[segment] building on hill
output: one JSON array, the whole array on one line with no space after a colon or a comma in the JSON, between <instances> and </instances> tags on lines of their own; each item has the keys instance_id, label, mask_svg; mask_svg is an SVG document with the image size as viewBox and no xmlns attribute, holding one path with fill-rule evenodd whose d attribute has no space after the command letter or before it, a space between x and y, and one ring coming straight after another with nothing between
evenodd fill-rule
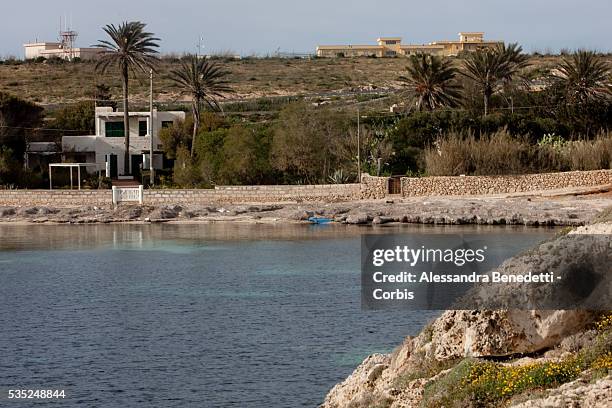
<instances>
[{"instance_id":1,"label":"building on hill","mask_svg":"<svg viewBox=\"0 0 612 408\"><path fill-rule=\"evenodd\" d=\"M96 59L103 50L95 47L83 48L75 47L76 38L78 37L78 32L71 29L66 26L62 29L60 20L59 42L40 42L36 41L32 43L28 43L24 44L25 58L29 59L46 58L44 59L57 58L71 61L76 58L84 60Z\"/></svg>"},{"instance_id":2,"label":"building on hill","mask_svg":"<svg viewBox=\"0 0 612 408\"><path fill-rule=\"evenodd\" d=\"M361 56L374 57L383 57L406 56L421 53L446 56L455 56L462 52L475 50L485 48L492 48L504 43L501 41L484 40L484 32L459 32L459 40L451 40L437 41L426 44L419 45L411 44L401 44L402 37L382 37L377 39L377 45L321 45L316 48L316 55L319 57L357 57Z\"/></svg>"},{"instance_id":3,"label":"building on hill","mask_svg":"<svg viewBox=\"0 0 612 408\"><path fill-rule=\"evenodd\" d=\"M102 51L101 49L92 47L86 48L67 48L63 46L61 42L37 42L24 44L25 59L36 59L41 57L46 59L57 58L68 60L72 60L76 58L83 60L89 60L96 59Z\"/></svg>"},{"instance_id":4,"label":"building on hill","mask_svg":"<svg viewBox=\"0 0 612 408\"><path fill-rule=\"evenodd\" d=\"M126 174L124 170L124 154L125 150L123 112L119 111L114 111L112 107L96 107L95 112L95 135L73 136L62 136L62 152L64 161L83 163L94 163L98 165L91 171L103 171L107 169L108 161L109 176L115 178L119 175ZM148 160L152 133L154 153L153 158L153 168L162 170L164 159L161 142L159 138L159 130L185 118L185 112L179 111L159 111L153 110L153 122L150 112L129 112L130 152L131 175L139 176L144 159ZM150 126L154 124L152 132Z\"/></svg>"}]
</instances>

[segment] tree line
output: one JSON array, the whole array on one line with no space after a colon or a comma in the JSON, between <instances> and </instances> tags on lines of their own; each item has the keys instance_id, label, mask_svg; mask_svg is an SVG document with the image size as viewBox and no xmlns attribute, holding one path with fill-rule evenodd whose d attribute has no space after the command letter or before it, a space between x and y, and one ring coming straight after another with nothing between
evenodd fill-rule
<instances>
[{"instance_id":1,"label":"tree line","mask_svg":"<svg viewBox=\"0 0 612 408\"><path fill-rule=\"evenodd\" d=\"M162 183L169 186L208 186L219 184L335 183L358 180L357 168L375 174L438 174L448 167L433 163L432 151L450 138L455 143L476 146L477 141L502 132L504 136L534 146L551 137L564 140L601 138L610 127L612 116L610 66L604 58L592 51L580 51L563 56L547 73L532 67L529 58L516 43L489 49L482 49L454 58L422 54L409 56L405 71L397 75L404 87L395 95L403 108L392 114L364 108L357 121L357 110L351 107L318 106L306 100L288 101L271 120L253 123L244 118L224 113L220 101L232 92L227 70L219 63L187 54L169 74L176 85L191 97L190 114L184 122L159 131L163 147L171 166L162 173ZM125 130L128 122L130 78L157 69L159 40L140 21L104 26L107 38L98 42L103 54L94 67L102 75L111 67L117 67L122 79L122 104ZM31 184L31 177L20 171L28 130L40 126L45 118L41 107L0 92L0 183ZM93 129L93 102L84 102L55 111L51 125L65 132ZM99 103L116 106L107 87L98 84L94 94ZM534 77L543 83L543 89L532 89ZM497 172L514 171L500 162ZM126 131L125 144L129 146L129 136ZM472 160L468 154L462 160Z\"/></svg>"}]
</instances>

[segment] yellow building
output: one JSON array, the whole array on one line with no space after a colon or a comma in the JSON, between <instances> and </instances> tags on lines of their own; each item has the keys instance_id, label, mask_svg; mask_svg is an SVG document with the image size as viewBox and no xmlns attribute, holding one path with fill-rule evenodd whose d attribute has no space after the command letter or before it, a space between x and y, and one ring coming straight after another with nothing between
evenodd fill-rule
<instances>
[{"instance_id":1,"label":"yellow building","mask_svg":"<svg viewBox=\"0 0 612 408\"><path fill-rule=\"evenodd\" d=\"M501 41L494 41L484 40L484 32L461 32L459 35L459 40L454 41L448 40L432 42L428 44L419 45L407 44L401 44L402 37L382 37L377 39L377 45L322 45L317 47L316 51L317 57L356 57L360 56L379 57L391 57L401 55L410 55L418 53L423 53L447 56L453 56L465 51L472 51L483 48L491 48L504 43Z\"/></svg>"}]
</instances>

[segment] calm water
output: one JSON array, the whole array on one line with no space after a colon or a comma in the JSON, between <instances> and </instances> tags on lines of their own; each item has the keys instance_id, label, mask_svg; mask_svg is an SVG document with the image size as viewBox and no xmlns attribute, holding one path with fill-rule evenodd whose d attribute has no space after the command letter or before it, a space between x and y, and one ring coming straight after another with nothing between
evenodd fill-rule
<instances>
[{"instance_id":1,"label":"calm water","mask_svg":"<svg viewBox=\"0 0 612 408\"><path fill-rule=\"evenodd\" d=\"M0 405L6 404L7 388L65 389L67 398L59 403L38 401L38 405L125 407L313 407L322 402L325 394L335 383L346 377L363 358L374 352L388 352L436 316L434 312L361 311L359 290L360 234L374 232L369 228L289 226L191 225L0 226ZM377 233L402 232L425 234L474 232L517 251L551 235L552 230L516 228L456 227L413 227L376 228ZM18 401L9 406L27 406L33 402Z\"/></svg>"}]
</instances>

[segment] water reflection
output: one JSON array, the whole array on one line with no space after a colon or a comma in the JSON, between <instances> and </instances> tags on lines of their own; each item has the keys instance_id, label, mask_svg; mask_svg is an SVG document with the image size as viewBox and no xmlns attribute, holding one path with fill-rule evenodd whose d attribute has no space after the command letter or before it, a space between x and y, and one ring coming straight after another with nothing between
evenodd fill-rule
<instances>
[{"instance_id":1,"label":"water reflection","mask_svg":"<svg viewBox=\"0 0 612 408\"><path fill-rule=\"evenodd\" d=\"M173 242L181 247L193 242L212 241L295 240L320 240L349 238L365 234L390 234L394 233L411 234L484 234L489 237L498 236L514 236L518 235L538 237L552 233L554 229L533 228L520 226L434 226L405 224L374 227L346 225L257 224L226 223L214 223L210 224L104 224L82 225L0 225L0 250L86 249L99 247L123 249L166 249Z\"/></svg>"}]
</instances>

